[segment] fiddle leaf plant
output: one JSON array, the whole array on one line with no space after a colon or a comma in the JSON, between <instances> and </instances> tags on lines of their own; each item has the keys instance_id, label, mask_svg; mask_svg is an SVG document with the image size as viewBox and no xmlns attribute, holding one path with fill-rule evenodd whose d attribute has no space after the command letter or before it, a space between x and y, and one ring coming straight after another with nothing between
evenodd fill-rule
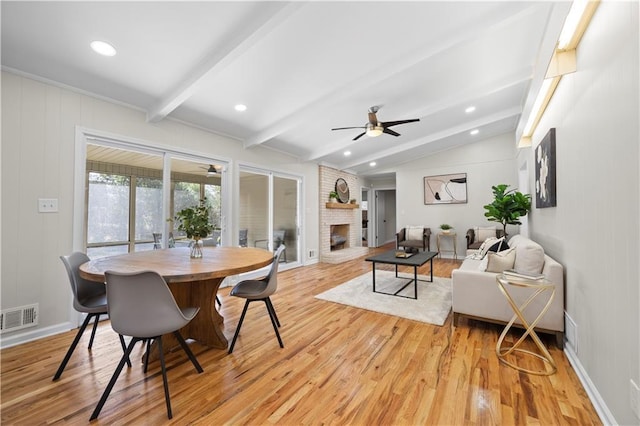
<instances>
[{"instance_id":1,"label":"fiddle leaf plant","mask_svg":"<svg viewBox=\"0 0 640 426\"><path fill-rule=\"evenodd\" d=\"M507 235L506 230L506 225L521 225L520 217L525 215L531 210L531 195L519 192L514 189L508 190L509 185L505 184L500 184L492 187L494 198L493 202L484 206L486 211L484 215L490 221L500 222L503 225L504 235Z\"/></svg>"},{"instance_id":2,"label":"fiddle leaf plant","mask_svg":"<svg viewBox=\"0 0 640 426\"><path fill-rule=\"evenodd\" d=\"M186 233L187 238L192 239L199 239L204 238L212 232L214 226L210 223L211 207L206 204L206 199L201 199L199 205L185 208L177 212L174 219L179 222L177 229Z\"/></svg>"}]
</instances>

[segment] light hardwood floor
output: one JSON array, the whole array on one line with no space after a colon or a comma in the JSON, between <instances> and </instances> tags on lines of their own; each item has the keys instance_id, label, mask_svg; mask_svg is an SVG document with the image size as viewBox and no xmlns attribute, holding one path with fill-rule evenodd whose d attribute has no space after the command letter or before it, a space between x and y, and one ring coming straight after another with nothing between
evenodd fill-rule
<instances>
[{"instance_id":1,"label":"light hardwood floor","mask_svg":"<svg viewBox=\"0 0 640 426\"><path fill-rule=\"evenodd\" d=\"M371 264L363 258L337 265L319 264L279 273L279 290L272 299L280 320L284 349L279 348L263 304L252 304L233 354L191 343L205 373L198 375L182 350L169 354L167 365L174 419L167 420L158 361L151 365L145 376L139 363L124 369L96 424L239 424L470 425L528 425L597 425L601 423L565 355L553 345L553 338L545 338L559 371L550 378L525 374L498 363L494 349L502 327L465 319L453 328L451 314L442 328L315 299L313 296L370 270ZM50 381L76 330L1 351L1 424L86 424L122 353L117 337L106 320L100 324L92 352L87 351L89 332L83 337L59 382ZM231 340L244 300L228 297L229 288L221 290L226 336ZM448 277L459 262L451 260L435 260L434 275ZM142 355L142 345L134 350L135 360ZM517 361L532 366L529 358Z\"/></svg>"}]
</instances>

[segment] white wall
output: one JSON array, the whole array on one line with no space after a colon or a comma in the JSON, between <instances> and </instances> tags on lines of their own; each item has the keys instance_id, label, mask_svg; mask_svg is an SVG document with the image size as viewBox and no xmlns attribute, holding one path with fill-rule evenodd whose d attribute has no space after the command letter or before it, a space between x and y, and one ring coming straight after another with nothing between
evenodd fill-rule
<instances>
[{"instance_id":1,"label":"white wall","mask_svg":"<svg viewBox=\"0 0 640 426\"><path fill-rule=\"evenodd\" d=\"M318 248L318 173L316 165L300 163L291 157L260 147L245 150L241 142L210 133L169 120L154 124L147 123L143 112L3 71L2 76L2 240L1 305L2 309L34 303L40 303L39 326L35 328L4 334L2 343L33 338L67 328L73 319L68 280L59 256L72 250L72 224L82 218L73 218L74 147L76 126L87 128L167 146L180 147L194 153L229 158L233 164L240 159L244 162L304 177L304 242L308 247ZM47 214L37 213L37 198L58 198L60 212ZM237 194L238 182L232 182L232 193Z\"/></svg>"},{"instance_id":2,"label":"white wall","mask_svg":"<svg viewBox=\"0 0 640 426\"><path fill-rule=\"evenodd\" d=\"M430 227L432 232L431 250L436 251L436 235L439 231L440 224L447 223L453 226L457 235L457 248L458 258L466 254L466 241L465 236L467 229L476 226L496 226L500 228L500 224L486 221L483 206L491 202L493 198L491 186L503 183L515 188L517 184L517 171L515 165L516 151L513 134L506 134L446 151L405 164L396 171L397 219L397 229L412 225L422 225ZM467 172L467 204L424 205L424 176ZM508 226L507 231L510 235L517 233L517 227Z\"/></svg>"},{"instance_id":3,"label":"white wall","mask_svg":"<svg viewBox=\"0 0 640 426\"><path fill-rule=\"evenodd\" d=\"M564 265L566 273L566 311L577 325L577 349L567 346L567 352L575 361L578 368L594 388L596 399L602 398L602 413L608 422L627 425L640 423L630 408L630 378L640 385L639 292L639 191L639 84L638 2L614 2L604 1L598 8L577 52L577 72L563 77L532 139L535 149L550 127L556 127L557 184L557 208L533 209L529 225L531 238L539 242L549 254ZM533 149L527 149L519 154L519 165L528 160L531 188L534 188Z\"/></svg>"}]
</instances>

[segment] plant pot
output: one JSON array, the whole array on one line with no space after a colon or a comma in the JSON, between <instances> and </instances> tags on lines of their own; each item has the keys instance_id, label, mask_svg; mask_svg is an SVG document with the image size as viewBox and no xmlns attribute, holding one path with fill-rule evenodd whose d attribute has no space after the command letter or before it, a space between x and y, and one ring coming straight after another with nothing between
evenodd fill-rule
<instances>
[{"instance_id":1,"label":"plant pot","mask_svg":"<svg viewBox=\"0 0 640 426\"><path fill-rule=\"evenodd\" d=\"M329 200L330 203L337 203L337 198L331 197Z\"/></svg>"},{"instance_id":2,"label":"plant pot","mask_svg":"<svg viewBox=\"0 0 640 426\"><path fill-rule=\"evenodd\" d=\"M190 257L194 259L202 258L203 256L202 246L203 246L201 239L197 238L192 241L190 253Z\"/></svg>"},{"instance_id":3,"label":"plant pot","mask_svg":"<svg viewBox=\"0 0 640 426\"><path fill-rule=\"evenodd\" d=\"M451 230L449 229L445 230L442 230L442 233L445 234L450 234Z\"/></svg>"}]
</instances>

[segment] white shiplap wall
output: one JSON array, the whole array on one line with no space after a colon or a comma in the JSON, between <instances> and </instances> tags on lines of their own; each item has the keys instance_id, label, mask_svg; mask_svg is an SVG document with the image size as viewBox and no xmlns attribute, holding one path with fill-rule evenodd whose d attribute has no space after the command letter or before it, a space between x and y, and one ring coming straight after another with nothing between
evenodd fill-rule
<instances>
[{"instance_id":1,"label":"white shiplap wall","mask_svg":"<svg viewBox=\"0 0 640 426\"><path fill-rule=\"evenodd\" d=\"M2 345L12 344L71 328L75 325L68 280L59 256L72 250L73 223L82 219L73 216L75 133L78 126L163 146L178 147L192 153L232 159L232 164L242 161L304 177L304 241L311 249L318 248L318 174L316 165L301 163L295 159L260 147L245 150L241 142L193 128L171 120L164 120L159 123L147 123L144 112L7 72L2 72L2 244L1 309L36 303L41 304L38 328L3 335ZM37 213L37 198L58 198L60 212L47 214ZM235 180L231 185L232 197L237 200L239 184ZM237 224L238 217L231 217L229 222Z\"/></svg>"}]
</instances>

